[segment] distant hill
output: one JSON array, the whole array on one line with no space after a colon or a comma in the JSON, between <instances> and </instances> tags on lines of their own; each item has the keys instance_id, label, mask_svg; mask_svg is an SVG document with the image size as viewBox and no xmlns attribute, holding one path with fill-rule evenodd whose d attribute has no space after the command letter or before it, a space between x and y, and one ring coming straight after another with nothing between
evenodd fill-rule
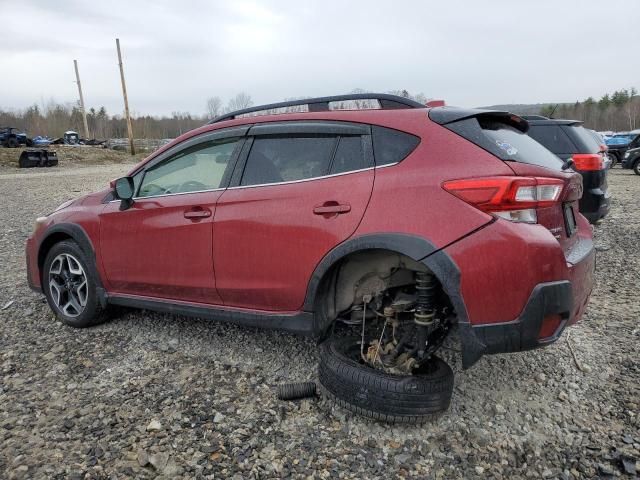
<instances>
[{"instance_id":1,"label":"distant hill","mask_svg":"<svg viewBox=\"0 0 640 480\"><path fill-rule=\"evenodd\" d=\"M520 115L533 115L540 114L542 108L547 105L551 105L553 106L562 104L548 103L542 103L538 104L512 104L496 105L480 107L477 108L488 109L501 110L506 111Z\"/></svg>"}]
</instances>

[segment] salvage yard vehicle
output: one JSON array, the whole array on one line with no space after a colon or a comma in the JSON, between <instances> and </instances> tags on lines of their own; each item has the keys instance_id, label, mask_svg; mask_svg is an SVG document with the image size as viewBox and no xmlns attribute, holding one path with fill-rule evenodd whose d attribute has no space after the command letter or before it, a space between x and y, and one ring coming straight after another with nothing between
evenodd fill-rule
<instances>
[{"instance_id":1,"label":"salvage yard vehicle","mask_svg":"<svg viewBox=\"0 0 640 480\"><path fill-rule=\"evenodd\" d=\"M636 174L640 175L640 148L630 149L625 152L624 157L622 161L622 167L625 169L633 169Z\"/></svg>"},{"instance_id":2,"label":"salvage yard vehicle","mask_svg":"<svg viewBox=\"0 0 640 480\"><path fill-rule=\"evenodd\" d=\"M232 112L180 137L155 152L104 190L64 203L48 216L39 218L26 246L28 284L43 294L60 321L74 327L87 327L106 320L110 306L134 307L306 334L321 342L318 379L325 392L340 405L365 416L391 422L421 422L448 408L453 390L453 371L436 353L455 328L459 333L463 368L471 367L485 354L522 351L549 345L582 317L593 287L595 256L591 227L577 208L582 192L582 176L563 167L561 160L527 135L528 122L507 112L440 107L430 108L409 99L385 94L355 94L278 103ZM334 110L335 105L366 99L377 103L378 109ZM264 114L301 106L308 112Z\"/></svg>"},{"instance_id":3,"label":"salvage yard vehicle","mask_svg":"<svg viewBox=\"0 0 640 480\"><path fill-rule=\"evenodd\" d=\"M572 169L581 174L583 181L584 192L579 203L579 210L592 224L606 216L610 209L610 195L607 182L608 151L595 140L588 130L583 127L581 121L572 120L552 119L542 117L532 118L526 117L530 126L528 134L533 138L564 161L563 169Z\"/></svg>"},{"instance_id":4,"label":"salvage yard vehicle","mask_svg":"<svg viewBox=\"0 0 640 480\"><path fill-rule=\"evenodd\" d=\"M610 155L615 156L617 163L621 162L627 150L640 147L640 132L634 131L629 132L615 134L606 141Z\"/></svg>"},{"instance_id":5,"label":"salvage yard vehicle","mask_svg":"<svg viewBox=\"0 0 640 480\"><path fill-rule=\"evenodd\" d=\"M0 146L8 148L16 148L22 145L26 145L31 147L30 142L25 133L18 133L16 128L12 127L0 127Z\"/></svg>"}]
</instances>

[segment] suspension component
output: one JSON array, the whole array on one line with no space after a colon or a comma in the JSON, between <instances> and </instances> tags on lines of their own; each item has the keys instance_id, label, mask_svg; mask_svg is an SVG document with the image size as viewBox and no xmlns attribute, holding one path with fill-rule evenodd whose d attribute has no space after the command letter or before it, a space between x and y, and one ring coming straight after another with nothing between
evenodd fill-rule
<instances>
[{"instance_id":1,"label":"suspension component","mask_svg":"<svg viewBox=\"0 0 640 480\"><path fill-rule=\"evenodd\" d=\"M414 322L419 326L424 326L428 327L433 324L435 316L435 300L436 290L438 286L438 282L434 275L424 272L416 272L416 288L418 296L414 316Z\"/></svg>"}]
</instances>

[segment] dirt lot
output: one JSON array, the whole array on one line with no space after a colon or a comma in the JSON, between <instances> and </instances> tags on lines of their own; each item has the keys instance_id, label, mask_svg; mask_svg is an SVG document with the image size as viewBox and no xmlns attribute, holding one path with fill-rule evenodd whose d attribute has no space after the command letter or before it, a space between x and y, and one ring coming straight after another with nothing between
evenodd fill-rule
<instances>
[{"instance_id":1,"label":"dirt lot","mask_svg":"<svg viewBox=\"0 0 640 480\"><path fill-rule=\"evenodd\" d=\"M46 149L56 152L61 166L65 170L73 167L82 168L116 164L126 164L139 161L149 154L139 154L134 157L124 152L107 149L100 147L52 145ZM0 148L0 173L31 173L37 170L32 169L18 169L18 160L24 148L8 149L10 148ZM37 146L29 149L37 149Z\"/></svg>"},{"instance_id":2,"label":"dirt lot","mask_svg":"<svg viewBox=\"0 0 640 480\"><path fill-rule=\"evenodd\" d=\"M275 399L274 388L279 382L310 379L315 375L317 348L311 341L292 336L146 312L131 312L110 323L87 330L73 330L56 322L42 298L26 287L23 254L24 242L32 228L33 219L72 197L104 186L107 181L127 171L127 164L80 167L78 161L63 162L56 170L21 172L7 165L0 169L0 193L2 198L0 244L0 309L0 341L0 478L271 478L561 478L634 477L640 455L640 366L638 361L640 268L640 178L629 171L612 170L613 212L596 228L598 251L597 287L584 320L552 347L527 353L486 357L470 370L461 371L456 352L448 352L456 370L456 385L451 410L438 421L419 427L394 427L363 420L317 399L285 403ZM571 344L580 368L571 355Z\"/></svg>"}]
</instances>

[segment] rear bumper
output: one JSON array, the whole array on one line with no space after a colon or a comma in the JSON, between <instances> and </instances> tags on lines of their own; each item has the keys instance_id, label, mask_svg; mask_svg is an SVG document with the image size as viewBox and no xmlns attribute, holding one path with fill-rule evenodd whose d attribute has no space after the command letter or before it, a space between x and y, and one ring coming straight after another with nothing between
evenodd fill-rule
<instances>
[{"instance_id":1,"label":"rear bumper","mask_svg":"<svg viewBox=\"0 0 640 480\"><path fill-rule=\"evenodd\" d=\"M514 321L485 324L459 323L463 352L463 367L467 368L473 365L483 354L509 353L529 350L548 345L556 341L562 334L566 327L579 321L585 310L594 285L595 257L595 249L591 238L583 237L567 259L567 271L568 279L541 283L535 286L519 316Z\"/></svg>"},{"instance_id":2,"label":"rear bumper","mask_svg":"<svg viewBox=\"0 0 640 480\"><path fill-rule=\"evenodd\" d=\"M559 337L569 322L573 309L573 295L570 281L559 281L539 284L534 289L520 317L513 322L483 325L476 325L471 327L473 336L484 345L482 354L507 353L528 350L552 343ZM545 319L558 318L558 325L549 337L540 338L540 333Z\"/></svg>"},{"instance_id":3,"label":"rear bumper","mask_svg":"<svg viewBox=\"0 0 640 480\"><path fill-rule=\"evenodd\" d=\"M590 223L594 223L603 218L610 212L610 203L611 197L607 190L603 190L600 188L595 188L585 191L579 205L580 213L585 216Z\"/></svg>"}]
</instances>

